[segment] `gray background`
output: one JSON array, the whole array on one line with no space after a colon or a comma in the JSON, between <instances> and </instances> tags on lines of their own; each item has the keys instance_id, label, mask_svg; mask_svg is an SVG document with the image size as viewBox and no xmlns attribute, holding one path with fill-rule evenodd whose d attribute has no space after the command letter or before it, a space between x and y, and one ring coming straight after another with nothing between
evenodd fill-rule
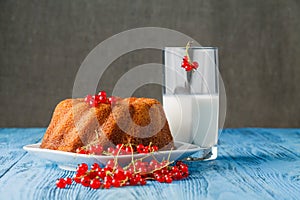
<instances>
[{"instance_id":1,"label":"gray background","mask_svg":"<svg viewBox=\"0 0 300 200\"><path fill-rule=\"evenodd\" d=\"M60 100L71 97L75 76L81 63L86 56L97 44L111 36L125 30L138 27L149 26L165 27L179 31L192 37L205 46L219 46L220 70L224 80L228 99L227 115L225 127L242 127L246 126L269 127L300 127L300 85L300 0L204 0L194 1L166 0L162 1L96 0L83 1L79 0L54 0L50 1L42 0L0 0L0 127L16 127L47 126L54 108ZM116 60L105 73L100 82L98 87L110 92L116 82L122 74L137 65L152 62L161 62L161 52L157 50L139 50L125 55ZM161 88L156 85L146 85L138 90L134 95L161 98Z\"/></svg>"}]
</instances>

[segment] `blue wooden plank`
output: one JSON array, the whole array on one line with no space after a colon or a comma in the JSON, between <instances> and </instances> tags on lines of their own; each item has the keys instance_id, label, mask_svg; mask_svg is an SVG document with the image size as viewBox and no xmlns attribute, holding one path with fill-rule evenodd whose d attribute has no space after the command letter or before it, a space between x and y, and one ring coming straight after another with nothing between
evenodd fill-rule
<instances>
[{"instance_id":1,"label":"blue wooden plank","mask_svg":"<svg viewBox=\"0 0 300 200\"><path fill-rule=\"evenodd\" d=\"M299 199L300 195L300 129L271 129L245 128L243 129L225 129L221 135L219 143L219 155L217 160L205 162L188 162L190 168L191 174L189 178L185 180L173 182L172 184L163 184L155 182L150 182L145 186L139 187L137 186L133 187L115 188L107 190L94 190L78 185L72 184L70 189L57 189L55 186L55 180L60 177L73 176L72 172L64 171L57 168L54 164L40 160L30 155L26 154L0 179L0 197L5 197L5 199L175 199L290 199ZM7 141L11 146L15 146L14 150L20 148L25 143L16 138L22 138L21 132L16 131L14 142ZM34 134L41 136L39 132Z\"/></svg>"},{"instance_id":2,"label":"blue wooden plank","mask_svg":"<svg viewBox=\"0 0 300 200\"><path fill-rule=\"evenodd\" d=\"M45 131L45 128L27 128L23 129L19 128L0 128L0 167L1 165L0 172L0 178L15 164L24 156L26 152L23 151L22 148L24 145L37 142L40 141Z\"/></svg>"},{"instance_id":3,"label":"blue wooden plank","mask_svg":"<svg viewBox=\"0 0 300 200\"><path fill-rule=\"evenodd\" d=\"M295 176L299 178L300 172L300 156L299 152L300 148L300 132L296 129L228 129L220 146L220 158L215 162L221 162L219 166L222 164L227 164L229 169L234 170L234 173L225 175L226 179L232 182L232 184L237 185L244 191L248 193L259 193L263 198L278 199L298 199L300 196L300 181L295 181Z\"/></svg>"}]
</instances>

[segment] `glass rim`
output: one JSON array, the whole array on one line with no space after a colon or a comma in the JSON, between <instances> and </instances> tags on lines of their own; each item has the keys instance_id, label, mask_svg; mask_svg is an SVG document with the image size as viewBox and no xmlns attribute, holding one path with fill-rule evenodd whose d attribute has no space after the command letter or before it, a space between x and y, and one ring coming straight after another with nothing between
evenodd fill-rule
<instances>
[{"instance_id":1,"label":"glass rim","mask_svg":"<svg viewBox=\"0 0 300 200\"><path fill-rule=\"evenodd\" d=\"M216 50L219 48L217 47L210 47L196 46L191 46L193 47L189 47L189 49L211 49ZM173 47L164 47L164 50L169 49L184 49L187 47L183 47L175 46Z\"/></svg>"}]
</instances>

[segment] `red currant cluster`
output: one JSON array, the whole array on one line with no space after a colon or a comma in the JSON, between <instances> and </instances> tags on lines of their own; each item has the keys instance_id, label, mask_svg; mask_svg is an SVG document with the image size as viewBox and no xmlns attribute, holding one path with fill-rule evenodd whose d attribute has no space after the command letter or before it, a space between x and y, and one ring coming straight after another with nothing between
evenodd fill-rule
<instances>
[{"instance_id":1,"label":"red currant cluster","mask_svg":"<svg viewBox=\"0 0 300 200\"><path fill-rule=\"evenodd\" d=\"M99 104L103 103L108 104L112 104L116 103L117 99L116 97L112 96L107 98L107 95L105 91L101 91L97 94L93 95L88 94L85 98L85 102L89 104L89 105L93 107L97 107Z\"/></svg>"},{"instance_id":2,"label":"red currant cluster","mask_svg":"<svg viewBox=\"0 0 300 200\"><path fill-rule=\"evenodd\" d=\"M158 147L154 145L149 144L148 146L144 146L143 144L140 144L135 147L134 145L128 144L117 144L115 148L113 147L108 147L105 151L104 148L100 145L96 145L98 144L94 145L91 145L80 147L76 149L76 153L83 154L105 155L114 155L112 156L121 155L130 155L133 153L137 153L144 154L158 151Z\"/></svg>"},{"instance_id":3,"label":"red currant cluster","mask_svg":"<svg viewBox=\"0 0 300 200\"><path fill-rule=\"evenodd\" d=\"M76 149L76 153L83 154L87 154L102 155L103 151L103 147L100 145L90 145L86 146L80 147Z\"/></svg>"},{"instance_id":4,"label":"red currant cluster","mask_svg":"<svg viewBox=\"0 0 300 200\"><path fill-rule=\"evenodd\" d=\"M81 184L81 185L95 189L103 188L108 189L111 187L134 186L135 185L145 185L147 182L147 180L155 180L159 182L171 183L174 180L179 180L188 177L189 174L187 165L180 161L176 162L175 166L170 166L171 163L168 161L159 162L156 160L152 160L150 163L139 160L134 161L128 166L123 168L116 163L118 162L114 160L110 160L103 169L96 162L92 165L89 171L88 165L84 163L80 164L77 168L76 173L73 179L75 183ZM64 188L68 185L73 183L71 178L61 178L57 180L56 185L59 188Z\"/></svg>"},{"instance_id":5,"label":"red currant cluster","mask_svg":"<svg viewBox=\"0 0 300 200\"><path fill-rule=\"evenodd\" d=\"M56 181L56 186L59 188L65 188L67 184L68 185L71 185L72 183L72 179L68 177L66 178L61 178Z\"/></svg>"},{"instance_id":6,"label":"red currant cluster","mask_svg":"<svg viewBox=\"0 0 300 200\"><path fill-rule=\"evenodd\" d=\"M139 153L148 153L158 151L158 147L154 145L150 146L152 145L144 146L143 144L139 144L138 146L137 144L136 151Z\"/></svg>"},{"instance_id":7,"label":"red currant cluster","mask_svg":"<svg viewBox=\"0 0 300 200\"><path fill-rule=\"evenodd\" d=\"M190 48L192 42L190 41L189 41L186 46L185 50L186 52L186 54L183 58L183 60L181 66L183 68L187 71L190 71L194 69L196 70L198 67L198 62L194 61L193 63L191 60L188 53L188 49Z\"/></svg>"},{"instance_id":8,"label":"red currant cluster","mask_svg":"<svg viewBox=\"0 0 300 200\"><path fill-rule=\"evenodd\" d=\"M189 56L184 56L183 59L181 66L183 68L187 71L192 71L190 70L197 69L198 67L198 62L194 61L195 62L191 62L188 57Z\"/></svg>"}]
</instances>

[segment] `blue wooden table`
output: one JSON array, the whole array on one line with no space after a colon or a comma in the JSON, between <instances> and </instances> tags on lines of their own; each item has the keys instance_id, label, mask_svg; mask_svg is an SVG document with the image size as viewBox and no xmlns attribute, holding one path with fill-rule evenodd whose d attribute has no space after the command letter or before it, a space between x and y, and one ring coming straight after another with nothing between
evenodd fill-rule
<instances>
[{"instance_id":1,"label":"blue wooden table","mask_svg":"<svg viewBox=\"0 0 300 200\"><path fill-rule=\"evenodd\" d=\"M187 180L175 181L171 184L167 184L155 182L148 182L146 186L134 186L119 188L93 190L74 183L69 189L58 189L55 185L56 178L73 176L73 172L61 170L54 164L34 157L25 152L22 147L27 144L37 143L42 139L45 128L12 129L1 128L0 133L0 199L105 199L173 199L290 199L300 199L300 129L262 129L258 128L224 129L219 139L219 151L217 160L204 162L186 162L189 166L191 174Z\"/></svg>"}]
</instances>

